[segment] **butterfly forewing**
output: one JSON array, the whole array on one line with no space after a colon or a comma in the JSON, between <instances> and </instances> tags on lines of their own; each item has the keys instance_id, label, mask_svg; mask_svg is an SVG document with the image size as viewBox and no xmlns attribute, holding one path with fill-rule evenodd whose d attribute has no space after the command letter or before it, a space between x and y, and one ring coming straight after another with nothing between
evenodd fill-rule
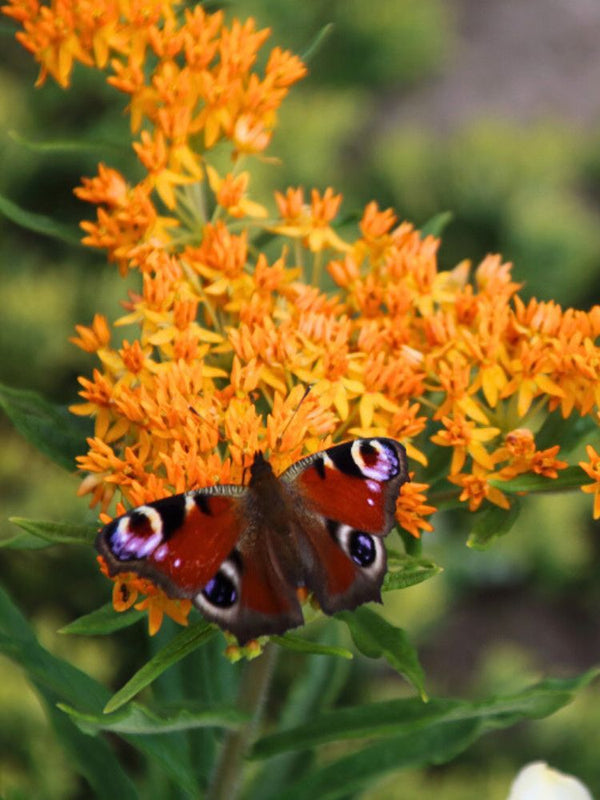
<instances>
[{"instance_id":1,"label":"butterfly forewing","mask_svg":"<svg viewBox=\"0 0 600 800\"><path fill-rule=\"evenodd\" d=\"M233 549L241 534L240 498L245 493L242 487L226 485L190 492L166 498L137 508L114 520L99 533L96 543L97 548L108 564L111 574L132 571L150 578L167 590L173 597L194 597L217 572L222 563Z\"/></svg>"},{"instance_id":2,"label":"butterfly forewing","mask_svg":"<svg viewBox=\"0 0 600 800\"><path fill-rule=\"evenodd\" d=\"M309 456L288 469L282 477L298 486L308 504L326 518L381 536L386 535L394 524L395 507L400 487L408 478L406 455L403 446L394 440L387 438L358 439Z\"/></svg>"}]
</instances>

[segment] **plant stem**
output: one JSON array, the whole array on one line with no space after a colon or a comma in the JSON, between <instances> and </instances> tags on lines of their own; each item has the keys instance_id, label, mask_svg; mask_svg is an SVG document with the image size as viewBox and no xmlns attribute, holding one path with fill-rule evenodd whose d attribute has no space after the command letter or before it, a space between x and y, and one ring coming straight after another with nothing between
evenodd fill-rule
<instances>
[{"instance_id":1,"label":"plant stem","mask_svg":"<svg viewBox=\"0 0 600 800\"><path fill-rule=\"evenodd\" d=\"M277 650L274 645L268 643L260 657L248 662L243 672L238 698L238 709L251 717L242 728L229 732L224 740L207 795L207 800L235 800L241 785L243 766L243 759L251 744L261 715L273 671Z\"/></svg>"}]
</instances>

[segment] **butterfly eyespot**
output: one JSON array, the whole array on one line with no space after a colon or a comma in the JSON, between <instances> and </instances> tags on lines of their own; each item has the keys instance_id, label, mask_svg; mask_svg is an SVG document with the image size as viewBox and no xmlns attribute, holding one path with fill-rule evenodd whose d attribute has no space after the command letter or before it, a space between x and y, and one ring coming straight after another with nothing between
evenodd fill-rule
<instances>
[{"instance_id":1,"label":"butterfly eyespot","mask_svg":"<svg viewBox=\"0 0 600 800\"><path fill-rule=\"evenodd\" d=\"M373 537L366 533L361 531L353 530L349 538L348 547L350 556L354 562L363 567L367 567L374 563L377 553L375 543Z\"/></svg>"},{"instance_id":2,"label":"butterfly eyespot","mask_svg":"<svg viewBox=\"0 0 600 800\"><path fill-rule=\"evenodd\" d=\"M237 590L233 581L221 569L208 583L203 590L202 593L207 600L213 605L219 608L229 608L234 605L237 600Z\"/></svg>"},{"instance_id":3,"label":"butterfly eyespot","mask_svg":"<svg viewBox=\"0 0 600 800\"><path fill-rule=\"evenodd\" d=\"M120 561L137 560L149 556L162 543L164 530L161 514L151 506L142 506L137 509L113 521L105 530L112 554Z\"/></svg>"}]
</instances>

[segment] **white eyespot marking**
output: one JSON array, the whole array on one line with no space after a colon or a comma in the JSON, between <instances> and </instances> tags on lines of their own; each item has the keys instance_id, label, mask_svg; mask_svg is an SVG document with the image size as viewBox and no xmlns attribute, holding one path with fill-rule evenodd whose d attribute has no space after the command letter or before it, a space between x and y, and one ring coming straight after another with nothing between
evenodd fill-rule
<instances>
[{"instance_id":1,"label":"white eyespot marking","mask_svg":"<svg viewBox=\"0 0 600 800\"><path fill-rule=\"evenodd\" d=\"M210 619L225 623L235 615L240 599L241 577L237 563L231 558L224 561L215 575L194 598L195 605Z\"/></svg>"},{"instance_id":2,"label":"white eyespot marking","mask_svg":"<svg viewBox=\"0 0 600 800\"><path fill-rule=\"evenodd\" d=\"M182 562L180 557L179 559L179 557L174 560L173 565L175 568L179 568L180 567Z\"/></svg>"},{"instance_id":3,"label":"white eyespot marking","mask_svg":"<svg viewBox=\"0 0 600 800\"><path fill-rule=\"evenodd\" d=\"M335 465L332 459L328 456L326 452L322 452L321 456L324 467L331 469L336 469Z\"/></svg>"},{"instance_id":4,"label":"white eyespot marking","mask_svg":"<svg viewBox=\"0 0 600 800\"><path fill-rule=\"evenodd\" d=\"M375 506L375 502L372 497L367 497L367 501L366 501L369 506Z\"/></svg>"},{"instance_id":5,"label":"white eyespot marking","mask_svg":"<svg viewBox=\"0 0 600 800\"><path fill-rule=\"evenodd\" d=\"M356 565L366 572L379 573L385 568L385 547L380 538L369 533L355 529L347 525L329 521L330 530L343 551Z\"/></svg>"},{"instance_id":6,"label":"white eyespot marking","mask_svg":"<svg viewBox=\"0 0 600 800\"><path fill-rule=\"evenodd\" d=\"M358 439L353 442L351 448L351 454L355 464L360 470L365 478L370 478L379 481L386 481L396 476L400 471L400 464L397 453L392 447L376 439L366 440L362 440ZM366 445L376 451L377 457L364 458L362 450Z\"/></svg>"},{"instance_id":7,"label":"white eyespot marking","mask_svg":"<svg viewBox=\"0 0 600 800\"><path fill-rule=\"evenodd\" d=\"M120 519L110 538L111 548L115 556L123 560L130 558L140 559L148 556L160 545L163 539L163 525L161 516L157 510L149 506L142 506ZM136 528L141 527L135 521L141 518L146 518L152 532L151 536L142 536L136 533Z\"/></svg>"},{"instance_id":8,"label":"white eyespot marking","mask_svg":"<svg viewBox=\"0 0 600 800\"><path fill-rule=\"evenodd\" d=\"M378 482L371 479L367 479L366 484L368 488L371 492L376 494L381 492L381 486Z\"/></svg>"},{"instance_id":9,"label":"white eyespot marking","mask_svg":"<svg viewBox=\"0 0 600 800\"><path fill-rule=\"evenodd\" d=\"M168 547L165 543L157 547L153 555L153 556L156 561L163 561L166 557L168 553Z\"/></svg>"}]
</instances>

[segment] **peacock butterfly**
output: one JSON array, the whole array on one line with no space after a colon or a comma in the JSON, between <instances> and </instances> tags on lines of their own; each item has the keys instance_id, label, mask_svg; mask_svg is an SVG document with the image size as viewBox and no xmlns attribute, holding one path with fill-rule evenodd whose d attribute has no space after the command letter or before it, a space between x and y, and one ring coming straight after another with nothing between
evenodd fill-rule
<instances>
[{"instance_id":1,"label":"peacock butterfly","mask_svg":"<svg viewBox=\"0 0 600 800\"><path fill-rule=\"evenodd\" d=\"M402 485L409 479L404 446L390 438L364 438L340 444L297 461L277 478L262 452L255 453L248 485L217 485L169 497L138 507L115 519L100 531L95 544L112 574L130 570L151 579L171 597L190 598L204 616L236 636L241 645L260 635L277 634L302 624L303 618L297 591L303 587L313 593L325 613L332 614L371 601L381 601L381 587L386 569L386 552L382 540L393 527L396 502Z\"/></svg>"}]
</instances>

